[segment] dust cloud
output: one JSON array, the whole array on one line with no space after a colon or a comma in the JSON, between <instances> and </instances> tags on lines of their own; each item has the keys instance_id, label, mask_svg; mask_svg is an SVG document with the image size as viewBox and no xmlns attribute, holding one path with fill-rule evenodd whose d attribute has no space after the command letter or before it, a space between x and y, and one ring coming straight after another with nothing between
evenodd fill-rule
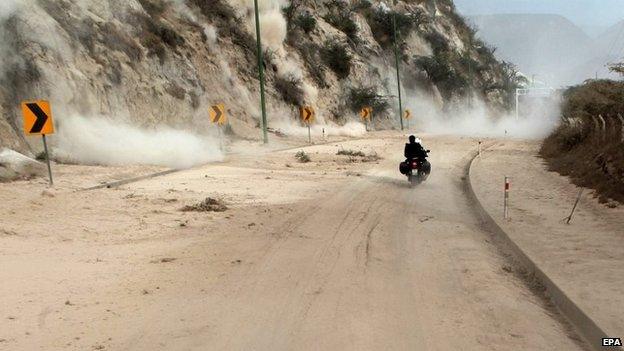
<instances>
[{"instance_id":1,"label":"dust cloud","mask_svg":"<svg viewBox=\"0 0 624 351\"><path fill-rule=\"evenodd\" d=\"M161 127L152 130L139 128L126 123L104 117L89 117L73 116L64 118L59 124L58 133L53 137L54 145L53 155L60 161L73 163L103 165L125 165L138 164L155 165L181 169L201 164L222 160L224 155L220 150L220 144L218 139L214 137L195 134L190 132L166 127Z\"/></svg>"},{"instance_id":2,"label":"dust cloud","mask_svg":"<svg viewBox=\"0 0 624 351\"><path fill-rule=\"evenodd\" d=\"M532 106L531 111L516 118L515 113L495 114L489 110L484 102L476 98L463 101L444 111L432 101L430 97L424 97L420 94L413 94L417 98L408 99L407 108L411 109L416 127L428 133L460 135L465 136L502 137L533 139L546 138L559 124L559 102L555 101L543 104L525 102L525 107Z\"/></svg>"},{"instance_id":3,"label":"dust cloud","mask_svg":"<svg viewBox=\"0 0 624 351\"><path fill-rule=\"evenodd\" d=\"M310 130L311 136L314 138L320 138L324 136L337 136L358 137L363 135L367 132L365 127L362 123L351 121L341 126L331 122L324 124L315 124L311 125ZM308 135L308 130L307 126L298 125L294 122L286 120L271 124L279 131L287 135L303 137Z\"/></svg>"}]
</instances>

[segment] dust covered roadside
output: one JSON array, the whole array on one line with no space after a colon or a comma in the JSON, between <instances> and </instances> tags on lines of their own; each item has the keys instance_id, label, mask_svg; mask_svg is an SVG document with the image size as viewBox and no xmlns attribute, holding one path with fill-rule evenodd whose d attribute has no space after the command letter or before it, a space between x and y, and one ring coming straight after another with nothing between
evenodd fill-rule
<instances>
[{"instance_id":1,"label":"dust covered roadside","mask_svg":"<svg viewBox=\"0 0 624 351\"><path fill-rule=\"evenodd\" d=\"M268 154L238 155L225 162L196 168L109 189L80 191L93 183L106 182L161 171L161 167L138 166L128 167L108 167L69 165L55 165L57 187L48 190L46 178L0 183L0 210L3 214L0 230L0 295L3 299L3 313L0 317L0 349L28 350L58 346L62 349L111 349L121 334L129 338L127 324L142 323L137 306L157 298L168 286L166 281L139 279L154 270L178 269L189 261L181 254L171 255L172 251L179 253L196 241L215 240L237 233L245 236L265 227L272 217L281 218L290 212L289 204L332 193L339 185L352 179L349 173L356 168L361 172L375 164L355 164L336 156L338 143L305 148L311 160L308 164L296 162L297 149ZM225 250L213 258L216 269L235 267L246 264L244 253ZM383 148L386 141L373 140L361 149L368 153ZM78 326L86 321L104 326L95 330L84 330ZM187 205L194 211L180 211ZM219 199L216 203L206 198Z\"/></svg>"}]
</instances>

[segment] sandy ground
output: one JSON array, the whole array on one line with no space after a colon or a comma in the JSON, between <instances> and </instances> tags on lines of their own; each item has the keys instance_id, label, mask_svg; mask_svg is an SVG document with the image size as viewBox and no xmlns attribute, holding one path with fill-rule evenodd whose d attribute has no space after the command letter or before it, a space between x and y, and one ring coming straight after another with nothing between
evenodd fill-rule
<instances>
[{"instance_id":1,"label":"sandy ground","mask_svg":"<svg viewBox=\"0 0 624 351\"><path fill-rule=\"evenodd\" d=\"M512 238L558 286L610 335L621 337L624 333L624 257L624 206L609 208L597 201L590 190L586 190L581 200L570 225L565 224L564 218L569 216L580 190L565 178L547 170L542 161L536 155L540 146L537 142L509 141L494 143L475 164L473 178L477 195L481 198L485 208L497 218L500 224ZM502 216L503 179L505 175L511 176L510 211L511 221L503 221Z\"/></svg>"},{"instance_id":2,"label":"sandy ground","mask_svg":"<svg viewBox=\"0 0 624 351\"><path fill-rule=\"evenodd\" d=\"M313 161L303 164L293 157L300 148L282 151L243 153L244 147L224 162L109 189L76 191L123 174L130 176L158 169L57 166L57 188L45 192L45 180L0 184L0 350L583 350L588 348L552 307L518 276L509 272L505 254L490 242L491 234L484 230L465 195L464 170L476 145L474 139L451 137L431 137L424 139L432 152L433 175L428 182L412 189L398 172L405 136L395 133L377 133L364 139L304 148ZM198 202L208 196L222 198L230 208L224 212L181 212L181 208ZM382 159L374 163L335 155L340 148L376 152Z\"/></svg>"}]
</instances>

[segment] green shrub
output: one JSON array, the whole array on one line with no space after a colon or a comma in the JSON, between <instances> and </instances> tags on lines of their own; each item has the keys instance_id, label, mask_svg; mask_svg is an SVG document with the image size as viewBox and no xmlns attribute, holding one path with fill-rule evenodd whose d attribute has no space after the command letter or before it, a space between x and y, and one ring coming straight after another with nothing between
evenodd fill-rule
<instances>
[{"instance_id":1,"label":"green shrub","mask_svg":"<svg viewBox=\"0 0 624 351\"><path fill-rule=\"evenodd\" d=\"M436 31L425 34L425 38L429 43L433 52L437 55L444 52L448 52L450 49L447 39L443 35Z\"/></svg>"},{"instance_id":2,"label":"green shrub","mask_svg":"<svg viewBox=\"0 0 624 351\"><path fill-rule=\"evenodd\" d=\"M617 63L611 64L608 66L609 70L615 73L617 73L623 76L624 76L624 62L622 63Z\"/></svg>"},{"instance_id":3,"label":"green shrub","mask_svg":"<svg viewBox=\"0 0 624 351\"><path fill-rule=\"evenodd\" d=\"M300 15L296 17L295 24L299 27L307 34L308 34L313 31L316 27L317 23L316 19L311 15L306 13L307 14L300 14Z\"/></svg>"},{"instance_id":4,"label":"green shrub","mask_svg":"<svg viewBox=\"0 0 624 351\"><path fill-rule=\"evenodd\" d=\"M372 7L372 2L369 0L359 0L361 1L357 1L353 6L353 10L356 11L360 11L365 10L363 11L370 10Z\"/></svg>"},{"instance_id":5,"label":"green shrub","mask_svg":"<svg viewBox=\"0 0 624 351\"><path fill-rule=\"evenodd\" d=\"M300 162L303 163L307 163L311 161L311 159L308 154L306 154L303 150L301 151L300 151L295 154L295 158Z\"/></svg>"},{"instance_id":6,"label":"green shrub","mask_svg":"<svg viewBox=\"0 0 624 351\"><path fill-rule=\"evenodd\" d=\"M384 47L393 44L394 32L394 16L396 16L396 22L397 34L403 37L407 37L420 25L427 21L425 13L421 10L405 13L390 11L385 11L381 8L376 8L367 12L366 17L374 36L378 43Z\"/></svg>"},{"instance_id":7,"label":"green shrub","mask_svg":"<svg viewBox=\"0 0 624 351\"><path fill-rule=\"evenodd\" d=\"M357 151L349 149L342 149L337 152L337 155L347 156L358 157L364 157L367 155L361 151Z\"/></svg>"},{"instance_id":8,"label":"green shrub","mask_svg":"<svg viewBox=\"0 0 624 351\"><path fill-rule=\"evenodd\" d=\"M414 61L415 65L421 70L426 72L431 81L437 86L440 92L445 99L449 99L455 94L462 96L467 92L467 87L470 85L468 79L454 69L452 65L449 53L444 53L431 57L423 56L417 57Z\"/></svg>"},{"instance_id":9,"label":"green shrub","mask_svg":"<svg viewBox=\"0 0 624 351\"><path fill-rule=\"evenodd\" d=\"M212 20L216 20L219 19L229 21L233 20L239 22L239 20L235 10L227 1L223 0L186 0L190 3L198 7L203 15L207 17Z\"/></svg>"},{"instance_id":10,"label":"green shrub","mask_svg":"<svg viewBox=\"0 0 624 351\"><path fill-rule=\"evenodd\" d=\"M360 112L365 107L371 107L373 110L373 116L384 113L390 108L387 98L378 94L376 87L355 87L350 89L349 94L349 104L353 112Z\"/></svg>"},{"instance_id":11,"label":"green shrub","mask_svg":"<svg viewBox=\"0 0 624 351\"><path fill-rule=\"evenodd\" d=\"M567 117L584 119L588 124L592 122L591 118L599 115L610 116L624 111L624 81L598 80L589 80L585 84L569 88L564 93L564 102L562 106L562 114Z\"/></svg>"},{"instance_id":12,"label":"green shrub","mask_svg":"<svg viewBox=\"0 0 624 351\"><path fill-rule=\"evenodd\" d=\"M344 33L352 40L355 42L359 42L358 33L358 27L352 17L352 11L346 1L340 0L331 0L324 4L328 12L323 18L324 20Z\"/></svg>"},{"instance_id":13,"label":"green shrub","mask_svg":"<svg viewBox=\"0 0 624 351\"><path fill-rule=\"evenodd\" d=\"M298 106L302 106L304 101L304 94L301 79L297 78L293 75L289 75L285 77L282 77L278 75L275 79L275 86L278 92L281 94L284 101L292 105Z\"/></svg>"},{"instance_id":14,"label":"green shrub","mask_svg":"<svg viewBox=\"0 0 624 351\"><path fill-rule=\"evenodd\" d=\"M497 48L489 45L478 38L475 43L475 49L481 58L483 62L487 65L494 65L498 63L497 58L496 60L495 53Z\"/></svg>"},{"instance_id":15,"label":"green shrub","mask_svg":"<svg viewBox=\"0 0 624 351\"><path fill-rule=\"evenodd\" d=\"M320 88L325 88L328 86L326 81L325 72L325 66L318 63L322 61L322 48L317 44L302 35L301 31L290 30L288 34L287 43L299 52L307 70L310 74L312 78Z\"/></svg>"},{"instance_id":16,"label":"green shrub","mask_svg":"<svg viewBox=\"0 0 624 351\"><path fill-rule=\"evenodd\" d=\"M584 142L588 134L584 134L582 129L566 126L560 126L553 134L556 140L556 144L560 147L559 152L563 151L567 152L573 149Z\"/></svg>"},{"instance_id":17,"label":"green shrub","mask_svg":"<svg viewBox=\"0 0 624 351\"><path fill-rule=\"evenodd\" d=\"M134 13L134 19L140 26L142 31L140 36L141 40L141 45L147 49L149 57L157 56L161 64L165 63L167 56L166 45L175 50L179 46L185 44L185 39L173 29L159 19L155 19L142 13Z\"/></svg>"},{"instance_id":18,"label":"green shrub","mask_svg":"<svg viewBox=\"0 0 624 351\"><path fill-rule=\"evenodd\" d=\"M325 63L336 75L340 79L347 78L350 74L352 62L352 57L349 53L346 46L334 40L328 40L323 48L322 47L321 55Z\"/></svg>"},{"instance_id":19,"label":"green shrub","mask_svg":"<svg viewBox=\"0 0 624 351\"><path fill-rule=\"evenodd\" d=\"M245 25L242 17L238 15L235 9L225 0L186 0L189 4L196 6L207 19L218 27L220 33L223 35L229 34L233 43L243 48L249 55L255 53L256 47L256 41L251 33L245 29Z\"/></svg>"},{"instance_id":20,"label":"green shrub","mask_svg":"<svg viewBox=\"0 0 624 351\"><path fill-rule=\"evenodd\" d=\"M139 2L143 8L150 16L158 18L158 17L163 16L162 15L168 7L168 4L166 3L162 0L139 0Z\"/></svg>"},{"instance_id":21,"label":"green shrub","mask_svg":"<svg viewBox=\"0 0 624 351\"><path fill-rule=\"evenodd\" d=\"M167 58L167 52L165 47L160 38L151 33L147 32L142 36L141 43L148 51L148 56L152 57L154 56L158 57L160 64L164 64Z\"/></svg>"}]
</instances>

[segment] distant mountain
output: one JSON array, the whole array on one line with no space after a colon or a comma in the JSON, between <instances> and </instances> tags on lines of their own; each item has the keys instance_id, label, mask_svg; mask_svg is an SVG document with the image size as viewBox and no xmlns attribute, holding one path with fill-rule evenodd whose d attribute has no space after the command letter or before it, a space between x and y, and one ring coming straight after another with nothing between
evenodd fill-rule
<instances>
[{"instance_id":1,"label":"distant mountain","mask_svg":"<svg viewBox=\"0 0 624 351\"><path fill-rule=\"evenodd\" d=\"M612 58L619 58L621 59L624 55L624 19L606 30L601 34L595 38L595 49L599 52L603 54Z\"/></svg>"},{"instance_id":2,"label":"distant mountain","mask_svg":"<svg viewBox=\"0 0 624 351\"><path fill-rule=\"evenodd\" d=\"M499 58L515 63L526 76L537 75L539 80L545 81L554 86L573 84L588 78L585 66L592 58L595 43L582 29L563 16L546 14L502 14L498 15L470 16L471 22L478 28L479 34L484 40L498 48L497 54ZM579 67L583 67L584 72L577 72L573 70Z\"/></svg>"}]
</instances>

